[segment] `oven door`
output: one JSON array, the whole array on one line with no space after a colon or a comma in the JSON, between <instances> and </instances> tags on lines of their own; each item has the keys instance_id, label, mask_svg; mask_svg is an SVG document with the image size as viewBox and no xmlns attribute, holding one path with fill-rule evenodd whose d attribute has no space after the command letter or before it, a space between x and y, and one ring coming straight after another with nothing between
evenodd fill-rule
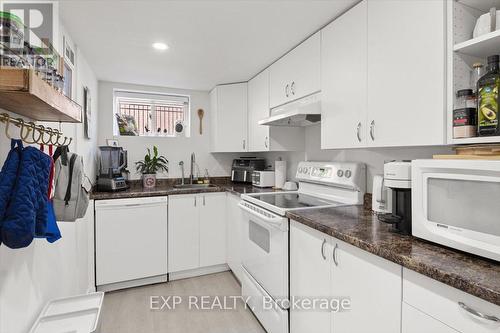
<instances>
[{"instance_id":1,"label":"oven door","mask_svg":"<svg viewBox=\"0 0 500 333\"><path fill-rule=\"evenodd\" d=\"M500 206L497 201L500 196L500 161L430 160L417 160L412 162L412 232L414 236L429 240L450 247L500 261Z\"/></svg>"},{"instance_id":2,"label":"oven door","mask_svg":"<svg viewBox=\"0 0 500 333\"><path fill-rule=\"evenodd\" d=\"M246 201L241 201L239 205L243 212L242 239L243 244L242 259L242 264L245 269L252 277L274 300L283 299L288 299L288 219L272 213Z\"/></svg>"}]
</instances>

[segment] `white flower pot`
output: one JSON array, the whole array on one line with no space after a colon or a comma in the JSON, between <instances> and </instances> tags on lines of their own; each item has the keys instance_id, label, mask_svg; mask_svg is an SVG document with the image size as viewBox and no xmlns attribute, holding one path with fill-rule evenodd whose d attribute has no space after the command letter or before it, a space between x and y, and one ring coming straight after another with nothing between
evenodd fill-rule
<instances>
[{"instance_id":1,"label":"white flower pot","mask_svg":"<svg viewBox=\"0 0 500 333\"><path fill-rule=\"evenodd\" d=\"M150 189L155 188L156 184L156 174L143 174L143 187L147 189Z\"/></svg>"}]
</instances>

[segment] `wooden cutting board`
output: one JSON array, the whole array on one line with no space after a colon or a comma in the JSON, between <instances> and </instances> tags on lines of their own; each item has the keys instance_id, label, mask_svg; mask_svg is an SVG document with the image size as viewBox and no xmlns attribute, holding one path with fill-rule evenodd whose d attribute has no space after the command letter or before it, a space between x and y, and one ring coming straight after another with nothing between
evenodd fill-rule
<instances>
[{"instance_id":1,"label":"wooden cutting board","mask_svg":"<svg viewBox=\"0 0 500 333\"><path fill-rule=\"evenodd\" d=\"M434 154L433 159L447 159L466 160L500 160L500 155L463 155L459 154L457 155L435 155Z\"/></svg>"}]
</instances>

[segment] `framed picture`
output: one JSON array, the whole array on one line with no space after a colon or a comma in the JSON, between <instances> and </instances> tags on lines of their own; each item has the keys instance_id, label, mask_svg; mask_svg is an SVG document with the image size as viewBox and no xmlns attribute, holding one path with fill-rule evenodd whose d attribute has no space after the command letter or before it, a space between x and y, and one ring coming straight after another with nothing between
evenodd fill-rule
<instances>
[{"instance_id":1,"label":"framed picture","mask_svg":"<svg viewBox=\"0 0 500 333\"><path fill-rule=\"evenodd\" d=\"M106 142L108 146L117 147L119 146L119 144L118 140L112 139L107 139Z\"/></svg>"},{"instance_id":2,"label":"framed picture","mask_svg":"<svg viewBox=\"0 0 500 333\"><path fill-rule=\"evenodd\" d=\"M84 123L84 127L85 137L88 139L92 138L91 137L91 119L92 121L91 114L91 96L90 91L88 87L84 87L83 96L83 103Z\"/></svg>"}]
</instances>

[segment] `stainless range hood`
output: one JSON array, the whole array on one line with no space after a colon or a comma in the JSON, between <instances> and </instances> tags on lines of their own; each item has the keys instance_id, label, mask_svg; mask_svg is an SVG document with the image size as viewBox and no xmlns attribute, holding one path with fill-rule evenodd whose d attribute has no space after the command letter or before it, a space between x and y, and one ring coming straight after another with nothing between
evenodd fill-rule
<instances>
[{"instance_id":1,"label":"stainless range hood","mask_svg":"<svg viewBox=\"0 0 500 333\"><path fill-rule=\"evenodd\" d=\"M302 127L317 124L321 121L321 113L320 92L313 94L275 108L271 109L271 114L269 118L258 121L258 125L277 126Z\"/></svg>"}]
</instances>

